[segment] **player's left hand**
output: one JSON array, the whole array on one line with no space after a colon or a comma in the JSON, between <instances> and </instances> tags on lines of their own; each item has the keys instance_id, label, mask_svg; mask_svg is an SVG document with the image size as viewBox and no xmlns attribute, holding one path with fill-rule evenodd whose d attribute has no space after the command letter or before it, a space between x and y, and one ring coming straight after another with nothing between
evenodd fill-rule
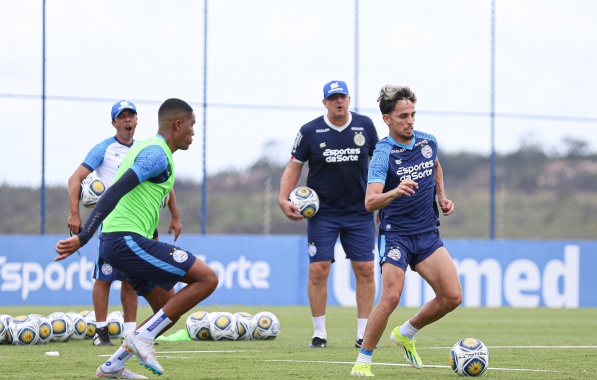
<instances>
[{"instance_id":1,"label":"player's left hand","mask_svg":"<svg viewBox=\"0 0 597 380\"><path fill-rule=\"evenodd\" d=\"M81 248L81 244L78 236L73 236L65 240L60 240L57 244L55 250L60 255L53 260L58 261L62 260L66 258L75 252L80 248Z\"/></svg>"},{"instance_id":2,"label":"player's left hand","mask_svg":"<svg viewBox=\"0 0 597 380\"><path fill-rule=\"evenodd\" d=\"M453 213L454 209L454 202L446 198L441 198L443 199L439 199L439 205L443 212L443 216L447 216Z\"/></svg>"},{"instance_id":3,"label":"player's left hand","mask_svg":"<svg viewBox=\"0 0 597 380\"><path fill-rule=\"evenodd\" d=\"M170 235L172 235L172 231L174 230L174 240L175 242L181 233L182 229L182 225L179 218L172 218L169 224L168 233Z\"/></svg>"}]
</instances>

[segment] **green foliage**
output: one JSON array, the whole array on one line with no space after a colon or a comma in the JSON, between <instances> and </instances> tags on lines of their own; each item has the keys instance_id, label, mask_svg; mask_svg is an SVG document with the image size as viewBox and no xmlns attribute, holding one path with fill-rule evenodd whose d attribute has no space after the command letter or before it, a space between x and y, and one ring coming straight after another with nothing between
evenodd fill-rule
<instances>
[{"instance_id":1,"label":"green foliage","mask_svg":"<svg viewBox=\"0 0 597 380\"><path fill-rule=\"evenodd\" d=\"M448 357L451 346L459 339L472 336L482 340L490 350L490 369L481 377L491 379L591 379L597 377L597 335L593 334L596 309L562 309L460 308L439 321L421 330L417 335L417 348L426 366L418 370L405 365L401 355L388 339L391 329L412 316L417 309L399 307L393 314L373 356L373 371L377 378L432 379L458 379L448 366ZM328 345L327 349L308 349L312 331L309 307L292 307L198 306L192 311L246 311L253 314L265 310L275 313L280 320L281 330L279 337L272 341L202 342L161 342L156 348L159 360L166 372L159 379L298 379L347 378L358 353L354 346L354 338L356 327L356 308L329 307L327 313ZM0 379L70 379L93 378L96 368L115 351L115 347L94 347L88 340L28 347L0 345ZM3 308L1 312L13 315L37 313L47 315L54 311L83 310L91 307L55 307L21 306ZM126 365L134 371L150 378L157 378L139 365L134 358ZM166 334L172 333L183 327L189 311ZM149 307L139 307L139 321L149 315ZM59 351L60 357L44 357L45 351Z\"/></svg>"},{"instance_id":2,"label":"green foliage","mask_svg":"<svg viewBox=\"0 0 597 380\"><path fill-rule=\"evenodd\" d=\"M547 155L539 146L524 144L517 152L496 156L495 210L496 237L504 239L593 239L597 228L597 220L594 216L597 211L597 161L595 156L586 155L586 147L580 146L578 151L569 147L564 157ZM259 160L246 171L226 171L209 177L207 181L207 234L306 234L306 221L292 222L284 216L278 206L279 183L284 169L283 165L275 165L263 158ZM447 196L455 202L455 213L449 217L441 217L443 238L488 238L490 217L489 158L478 154L462 152L458 153L441 153L440 160L444 173ZM0 189L0 197L3 201L0 210L0 234L38 234L40 230L40 190L2 185ZM201 234L202 212L202 185L188 179L178 178L174 188L185 234ZM68 204L66 186L46 188L46 233L67 235ZM166 234L170 218L168 210L162 210L159 234ZM305 167L298 185L305 185L307 171ZM90 210L80 208L83 222L87 219ZM580 145L572 141L569 145Z\"/></svg>"}]
</instances>

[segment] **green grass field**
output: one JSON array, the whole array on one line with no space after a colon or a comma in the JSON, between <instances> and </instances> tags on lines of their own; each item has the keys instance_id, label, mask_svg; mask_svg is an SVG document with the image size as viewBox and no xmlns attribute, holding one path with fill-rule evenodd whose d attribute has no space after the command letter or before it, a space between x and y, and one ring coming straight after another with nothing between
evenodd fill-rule
<instances>
[{"instance_id":1,"label":"green grass field","mask_svg":"<svg viewBox=\"0 0 597 380\"><path fill-rule=\"evenodd\" d=\"M417 334L417 348L425 366L418 370L405 365L401 354L388 339L390 330L415 313L416 309L398 308L391 317L386 331L373 356L373 372L377 378L442 379L455 379L459 377L448 367L449 348L459 339L471 336L482 340L488 347L490 354L490 368L481 377L489 379L597 379L597 309L565 309L460 308ZM275 313L280 320L281 330L279 337L272 341L203 342L162 342L155 348L165 372L159 379L325 379L348 378L359 349L354 348L354 335L356 331L356 308L329 307L327 315L328 347L324 349L307 349L312 333L309 307L263 307L221 306L192 309L211 311L247 311L253 314L265 310ZM89 340L33 346L0 345L0 379L94 379L96 368L114 352L114 347L94 347ZM35 313L47 315L55 311L80 311L91 307L1 307L0 313L14 316ZM139 365L135 358L127 366L134 371L150 378L159 378ZM184 327L187 313L166 335ZM139 320L149 315L149 308L140 307ZM44 356L45 351L59 351L60 357Z\"/></svg>"}]
</instances>

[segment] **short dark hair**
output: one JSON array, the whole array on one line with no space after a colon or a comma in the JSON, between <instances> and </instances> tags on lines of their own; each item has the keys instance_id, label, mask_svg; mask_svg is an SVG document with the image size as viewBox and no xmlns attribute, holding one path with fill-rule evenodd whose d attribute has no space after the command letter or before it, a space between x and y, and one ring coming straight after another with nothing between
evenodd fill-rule
<instances>
[{"instance_id":1,"label":"short dark hair","mask_svg":"<svg viewBox=\"0 0 597 380\"><path fill-rule=\"evenodd\" d=\"M163 102L159 109L158 114L158 118L160 118L164 115L168 113L177 113L179 112L192 113L193 111L192 107L186 102L180 99L174 98L170 98Z\"/></svg>"},{"instance_id":2,"label":"short dark hair","mask_svg":"<svg viewBox=\"0 0 597 380\"><path fill-rule=\"evenodd\" d=\"M403 86L385 85L380 91L378 99L380 110L382 114L387 114L391 113L394 109L397 103L401 100L409 100L416 105L417 98L414 92L407 86Z\"/></svg>"}]
</instances>

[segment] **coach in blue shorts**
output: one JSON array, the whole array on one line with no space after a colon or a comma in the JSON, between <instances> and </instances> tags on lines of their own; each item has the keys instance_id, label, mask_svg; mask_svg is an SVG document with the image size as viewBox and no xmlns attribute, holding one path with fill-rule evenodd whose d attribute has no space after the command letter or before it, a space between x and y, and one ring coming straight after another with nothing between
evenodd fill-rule
<instances>
[{"instance_id":1,"label":"coach in blue shorts","mask_svg":"<svg viewBox=\"0 0 597 380\"><path fill-rule=\"evenodd\" d=\"M390 338L402 351L407 362L416 368L422 368L422 362L416 351L414 336L422 328L438 320L459 306L462 299L462 291L455 265L448 252L444 247L438 230L439 214L436 198L445 216L450 215L454 208L453 202L446 198L443 185L443 174L438 159L438 145L434 136L414 130L416 96L409 87L387 85L381 89L378 100L383 119L389 128L389 135L377 144L369 170L365 204L368 211L380 210L379 240L380 264L382 271L382 292L380 300L370 315L361 350L351 372L352 376L371 376L372 353L384 330L391 314L398 306L403 288L407 266L418 273L433 289L436 296L424 305L417 314L392 331Z\"/></svg>"},{"instance_id":2,"label":"coach in blue shorts","mask_svg":"<svg viewBox=\"0 0 597 380\"><path fill-rule=\"evenodd\" d=\"M323 86L323 103L328 113L302 126L296 137L290 160L283 175L280 188L279 204L286 217L295 221L304 219L297 212L299 208L288 201L289 194L296 187L305 161L309 163L307 186L315 190L320 200L319 212L307 222L308 247L304 250L310 259L308 293L314 330L309 348L324 348L327 344L326 322L327 284L331 266L334 261L334 249L339 236L347 258L351 261L356 280L357 326L355 347L361 346L368 316L372 309L375 296L374 269L375 230L373 214L365 209L364 204L368 165L378 138L374 124L369 117L349 111L350 99L346 83L342 81L331 81Z\"/></svg>"},{"instance_id":3,"label":"coach in blue shorts","mask_svg":"<svg viewBox=\"0 0 597 380\"><path fill-rule=\"evenodd\" d=\"M119 168L113 184L104 194L93 210L81 232L77 235L57 243L56 251L59 255L55 260L63 260L88 242L101 223L102 227L98 253L125 274L127 280L141 297L147 300L154 313L137 327L134 333L126 336L121 347L103 364L96 369L97 378L147 378L130 371L124 364L134 356L148 369L160 376L164 372L155 355L154 343L155 338L170 328L181 316L210 295L217 288L218 278L214 271L191 253L177 246L153 239L159 220L160 207L163 199L171 192L174 184L174 162L171 155L178 150L187 150L192 142L194 132L195 116L191 106L179 99L168 99L159 107L158 118L159 127L157 135L134 145L129 151ZM185 287L175 294L172 288L179 282L187 283Z\"/></svg>"}]
</instances>

